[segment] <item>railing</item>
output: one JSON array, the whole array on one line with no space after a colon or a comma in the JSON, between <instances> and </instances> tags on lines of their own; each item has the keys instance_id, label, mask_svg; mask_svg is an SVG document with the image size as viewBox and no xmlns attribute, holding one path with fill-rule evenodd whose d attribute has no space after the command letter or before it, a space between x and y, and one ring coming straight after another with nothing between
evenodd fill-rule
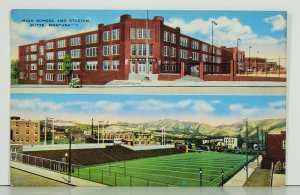
<instances>
[{"instance_id":1,"label":"railing","mask_svg":"<svg viewBox=\"0 0 300 195\"><path fill-rule=\"evenodd\" d=\"M270 173L268 180L268 185L271 186L272 186L273 177L274 171L274 164L272 161Z\"/></svg>"},{"instance_id":2,"label":"railing","mask_svg":"<svg viewBox=\"0 0 300 195\"><path fill-rule=\"evenodd\" d=\"M34 166L41 168L50 170L55 171L61 172L68 173L68 171L69 163L67 162L59 161L45 158L29 155L15 152L11 152L11 154L10 159L13 161ZM74 171L75 167L77 167L80 165L72 164L71 167L72 172Z\"/></svg>"},{"instance_id":3,"label":"railing","mask_svg":"<svg viewBox=\"0 0 300 195\"><path fill-rule=\"evenodd\" d=\"M96 169L92 167L77 167L72 174L72 176L83 179L111 186L163 186L168 187L170 186L175 187L180 185L177 185L152 179L135 176L126 173L126 167L122 167L120 168L124 168L123 172L119 172L115 171L101 169Z\"/></svg>"}]
</instances>

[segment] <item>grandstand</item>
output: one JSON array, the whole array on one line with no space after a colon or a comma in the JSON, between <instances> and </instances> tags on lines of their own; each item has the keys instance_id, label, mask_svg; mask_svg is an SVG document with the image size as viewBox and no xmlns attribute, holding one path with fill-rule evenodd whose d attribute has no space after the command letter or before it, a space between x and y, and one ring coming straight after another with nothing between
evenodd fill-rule
<instances>
[{"instance_id":1,"label":"grandstand","mask_svg":"<svg viewBox=\"0 0 300 195\"><path fill-rule=\"evenodd\" d=\"M115 145L104 148L82 149L76 149L72 150L72 176L100 183L111 186L220 186L243 168L246 163L244 155L238 154L211 152L201 152L185 153L181 150L176 148L169 148L142 150L132 150L126 147L119 145ZM68 163L64 157L68 150L26 151L18 156L12 156L20 162L48 169L55 171L68 172ZM255 156L249 156L249 161L253 160ZM203 174L200 174L200 170L203 170Z\"/></svg>"},{"instance_id":2,"label":"grandstand","mask_svg":"<svg viewBox=\"0 0 300 195\"><path fill-rule=\"evenodd\" d=\"M180 153L180 151L174 148L160 149L147 150L139 151L134 151L129 149L125 147L116 145L117 146L107 146L106 148L84 149L78 149L72 150L72 164L81 165L85 165L83 166L89 165L105 163L112 162L128 160L143 158L150 157L165 155ZM68 150L49 150L45 151L25 151L24 154L58 161L63 161L65 154L69 152Z\"/></svg>"}]
</instances>

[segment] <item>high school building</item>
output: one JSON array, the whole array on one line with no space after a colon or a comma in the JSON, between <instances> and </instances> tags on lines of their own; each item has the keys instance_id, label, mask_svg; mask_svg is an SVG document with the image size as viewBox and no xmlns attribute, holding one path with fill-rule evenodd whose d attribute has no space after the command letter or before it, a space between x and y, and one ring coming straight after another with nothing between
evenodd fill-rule
<instances>
[{"instance_id":1,"label":"high school building","mask_svg":"<svg viewBox=\"0 0 300 195\"><path fill-rule=\"evenodd\" d=\"M163 17L157 16L150 20L142 19L135 19L128 15L121 15L120 22L107 25L99 24L97 30L48 40L41 40L35 43L19 46L19 75L18 82L22 84L68 84L71 78L80 78L82 84L104 84L110 81L117 80L142 79L146 77L156 80L174 80L180 78L181 67L180 63L184 61L184 74L199 74L199 63L204 62L204 72L222 73L222 49L218 47L213 47L207 43L188 36L181 33L180 28L173 28L165 25ZM63 63L63 59L66 54L70 54L72 61L72 70L71 75L67 78L62 73Z\"/></svg>"},{"instance_id":2,"label":"high school building","mask_svg":"<svg viewBox=\"0 0 300 195\"><path fill-rule=\"evenodd\" d=\"M11 140L11 144L15 144L30 145L39 144L40 142L40 121L23 120L19 117L11 117L10 124L10 128L11 128L10 132L11 132L10 138Z\"/></svg>"}]
</instances>

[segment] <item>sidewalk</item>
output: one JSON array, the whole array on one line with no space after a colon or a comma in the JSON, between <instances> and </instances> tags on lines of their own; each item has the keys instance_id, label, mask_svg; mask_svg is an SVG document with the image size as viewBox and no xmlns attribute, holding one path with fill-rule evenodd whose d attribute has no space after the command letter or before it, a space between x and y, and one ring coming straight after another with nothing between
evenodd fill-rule
<instances>
[{"instance_id":1,"label":"sidewalk","mask_svg":"<svg viewBox=\"0 0 300 195\"><path fill-rule=\"evenodd\" d=\"M44 169L37 167L24 164L13 161L10 161L10 166L14 168L18 169L37 175L51 179L59 182L68 184L66 180L68 179L68 176L60 173ZM69 183L70 185L86 187L104 187L107 186L99 183L93 182L87 180L81 179L75 177L71 177L71 183Z\"/></svg>"},{"instance_id":2,"label":"sidewalk","mask_svg":"<svg viewBox=\"0 0 300 195\"><path fill-rule=\"evenodd\" d=\"M246 170L244 169L242 169L228 181L224 184L224 187L243 187L246 182ZM257 160L253 160L255 161L249 163L248 166L248 179L257 167ZM261 157L259 157L259 164L261 161Z\"/></svg>"}]
</instances>

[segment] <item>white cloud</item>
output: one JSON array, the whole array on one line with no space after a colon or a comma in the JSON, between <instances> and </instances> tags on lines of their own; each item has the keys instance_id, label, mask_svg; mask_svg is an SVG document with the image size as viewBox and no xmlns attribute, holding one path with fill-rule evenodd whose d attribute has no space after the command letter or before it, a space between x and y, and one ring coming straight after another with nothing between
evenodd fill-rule
<instances>
[{"instance_id":1,"label":"white cloud","mask_svg":"<svg viewBox=\"0 0 300 195\"><path fill-rule=\"evenodd\" d=\"M23 110L40 111L48 110L51 111L57 111L62 109L63 107L63 105L49 101L43 101L37 98L33 98L35 99L27 99L21 100L15 99L11 99L11 105L12 109L19 110Z\"/></svg>"},{"instance_id":2,"label":"white cloud","mask_svg":"<svg viewBox=\"0 0 300 195\"><path fill-rule=\"evenodd\" d=\"M231 110L231 115L234 116L242 118L248 118L257 119L261 117L266 118L285 118L286 113L285 112L285 101L279 101L275 102L272 102L267 105L263 107L245 107L244 105L240 104L230 104L229 107L230 112Z\"/></svg>"},{"instance_id":3,"label":"white cloud","mask_svg":"<svg viewBox=\"0 0 300 195\"><path fill-rule=\"evenodd\" d=\"M269 59L277 59L280 57L286 57L286 37L276 38L269 35L259 35L254 32L249 25L244 24L237 18L230 18L223 16L217 18L210 18L206 20L199 18L191 21L187 21L181 18L172 18L167 21L166 20L166 24L172 27L180 27L182 32L191 36L195 37L200 34L204 41L211 43L211 30L212 26L211 21L217 22L217 24L214 28L214 44L218 46L237 47L237 38L242 39L238 47L245 52L248 57L249 46L252 46L251 56L256 56L259 50L259 57L265 57Z\"/></svg>"},{"instance_id":4,"label":"white cloud","mask_svg":"<svg viewBox=\"0 0 300 195\"><path fill-rule=\"evenodd\" d=\"M194 111L202 113L210 113L214 111L215 109L215 108L211 106L208 102L200 100L196 101L195 101L192 108Z\"/></svg>"},{"instance_id":5,"label":"white cloud","mask_svg":"<svg viewBox=\"0 0 300 195\"><path fill-rule=\"evenodd\" d=\"M286 106L286 101L284 100L280 101L278 101L269 103L269 106L272 108L281 108Z\"/></svg>"},{"instance_id":6,"label":"white cloud","mask_svg":"<svg viewBox=\"0 0 300 195\"><path fill-rule=\"evenodd\" d=\"M95 108L105 110L103 111L110 112L116 112L120 110L123 106L123 104L121 103L116 102L104 101L97 101L95 104Z\"/></svg>"},{"instance_id":7,"label":"white cloud","mask_svg":"<svg viewBox=\"0 0 300 195\"><path fill-rule=\"evenodd\" d=\"M278 14L279 15L272 16L264 19L265 22L272 24L272 29L270 30L274 31L277 31L284 30L286 27L287 22L285 18L282 15Z\"/></svg>"},{"instance_id":8,"label":"white cloud","mask_svg":"<svg viewBox=\"0 0 300 195\"><path fill-rule=\"evenodd\" d=\"M182 100L184 101L177 102L176 106L177 104L177 107L183 108L191 105L192 103L192 101L190 100Z\"/></svg>"}]
</instances>

